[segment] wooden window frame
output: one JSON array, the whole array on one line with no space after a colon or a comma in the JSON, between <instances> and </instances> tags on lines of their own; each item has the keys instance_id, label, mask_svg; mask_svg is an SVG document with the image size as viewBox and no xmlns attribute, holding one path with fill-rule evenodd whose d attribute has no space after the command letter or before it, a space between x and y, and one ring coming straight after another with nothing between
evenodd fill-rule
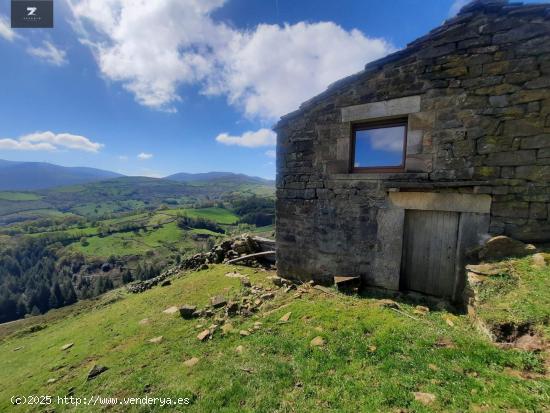
<instances>
[{"instance_id":1,"label":"wooden window frame","mask_svg":"<svg viewBox=\"0 0 550 413\"><path fill-rule=\"evenodd\" d=\"M386 173L404 172L405 168L407 141L408 125L408 118L398 118L396 119L392 119L358 123L352 125L351 132L350 157L349 169L351 173ZM404 126L403 149L402 156L400 165L390 166L357 167L355 167L355 156L356 136L356 132L365 130L387 128L398 126Z\"/></svg>"}]
</instances>

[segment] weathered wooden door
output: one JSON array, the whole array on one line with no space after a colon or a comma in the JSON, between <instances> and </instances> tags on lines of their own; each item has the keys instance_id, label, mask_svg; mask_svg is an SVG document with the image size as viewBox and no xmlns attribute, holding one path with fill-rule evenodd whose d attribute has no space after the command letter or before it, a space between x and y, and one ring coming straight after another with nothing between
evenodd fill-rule
<instances>
[{"instance_id":1,"label":"weathered wooden door","mask_svg":"<svg viewBox=\"0 0 550 413\"><path fill-rule=\"evenodd\" d=\"M413 210L406 210L405 218L401 275L401 285L403 289L415 291L430 295L441 297L452 297L456 278L456 259L459 219L459 212Z\"/></svg>"}]
</instances>

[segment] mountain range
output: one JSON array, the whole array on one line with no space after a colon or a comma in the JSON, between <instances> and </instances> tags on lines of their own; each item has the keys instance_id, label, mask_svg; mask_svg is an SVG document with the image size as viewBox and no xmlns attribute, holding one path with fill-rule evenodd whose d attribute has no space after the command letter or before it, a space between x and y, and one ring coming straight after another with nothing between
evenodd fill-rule
<instances>
[{"instance_id":1,"label":"mountain range","mask_svg":"<svg viewBox=\"0 0 550 413\"><path fill-rule=\"evenodd\" d=\"M7 191L28 191L46 189L57 187L103 181L123 177L124 175L110 171L86 167L66 167L48 163L38 162L21 162L0 160L0 190ZM213 181L218 182L224 181L272 185L273 181L261 178L228 172L209 172L205 173L178 173L163 178L171 181L204 183Z\"/></svg>"}]
</instances>

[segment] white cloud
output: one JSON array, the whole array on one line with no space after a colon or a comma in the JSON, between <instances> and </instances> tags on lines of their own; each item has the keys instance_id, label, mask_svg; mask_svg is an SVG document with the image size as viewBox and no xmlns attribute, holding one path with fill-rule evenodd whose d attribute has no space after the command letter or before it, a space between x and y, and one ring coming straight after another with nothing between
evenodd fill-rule
<instances>
[{"instance_id":1,"label":"white cloud","mask_svg":"<svg viewBox=\"0 0 550 413\"><path fill-rule=\"evenodd\" d=\"M31 55L43 60L46 62L55 66L59 66L63 65L67 63L66 56L66 52L56 47L55 45L48 41L44 41L41 47L31 47L27 48L27 52Z\"/></svg>"},{"instance_id":2,"label":"white cloud","mask_svg":"<svg viewBox=\"0 0 550 413\"><path fill-rule=\"evenodd\" d=\"M296 109L299 103L324 90L329 83L361 69L368 61L381 57L394 49L383 39L370 39L357 30L347 31L333 22L301 23L283 26L262 24L249 31L238 30L211 19L210 14L224 4L225 0L159 0L146 2L133 0L68 0L75 20L74 26L83 36L82 42L91 47L102 74L108 79L120 82L132 93L140 104L157 109L174 111L174 104L182 98L178 92L178 86L185 84L199 84L205 94L225 95L230 103L243 109L248 116L272 120L283 114Z\"/></svg>"},{"instance_id":3,"label":"white cloud","mask_svg":"<svg viewBox=\"0 0 550 413\"><path fill-rule=\"evenodd\" d=\"M2 15L0 15L0 37L1 37L9 41L13 41L14 39L18 38L18 35L12 30L10 26L11 26L10 23L6 17Z\"/></svg>"},{"instance_id":4,"label":"white cloud","mask_svg":"<svg viewBox=\"0 0 550 413\"><path fill-rule=\"evenodd\" d=\"M117 158L121 161L128 161L128 156L124 155L119 155Z\"/></svg>"},{"instance_id":5,"label":"white cloud","mask_svg":"<svg viewBox=\"0 0 550 413\"><path fill-rule=\"evenodd\" d=\"M256 131L248 131L239 136L232 136L226 133L219 134L216 138L216 141L226 145L234 145L246 147L251 147L272 146L276 144L276 134L272 130L263 128Z\"/></svg>"},{"instance_id":6,"label":"white cloud","mask_svg":"<svg viewBox=\"0 0 550 413\"><path fill-rule=\"evenodd\" d=\"M222 70L209 78L210 84L208 92L226 94L230 102L241 107L247 115L260 117L266 119L273 119L298 108L300 103L323 91L331 83L345 76L361 70L367 62L383 56L393 49L388 43L380 39L370 39L357 30L347 31L332 22L324 22L312 24L301 22L294 25L259 25L255 31L235 34L230 44L225 48L218 51L220 61L223 62Z\"/></svg>"},{"instance_id":7,"label":"white cloud","mask_svg":"<svg viewBox=\"0 0 550 413\"><path fill-rule=\"evenodd\" d=\"M153 156L153 154L141 152L141 153L137 155L137 158L140 160L147 160L152 158Z\"/></svg>"},{"instance_id":8,"label":"white cloud","mask_svg":"<svg viewBox=\"0 0 550 413\"><path fill-rule=\"evenodd\" d=\"M403 132L401 128L380 128L382 129L369 130L367 131L372 148L382 151L393 152L403 152L404 138Z\"/></svg>"},{"instance_id":9,"label":"white cloud","mask_svg":"<svg viewBox=\"0 0 550 413\"><path fill-rule=\"evenodd\" d=\"M270 158L276 158L276 151L274 150L269 150L265 152L265 155Z\"/></svg>"},{"instance_id":10,"label":"white cloud","mask_svg":"<svg viewBox=\"0 0 550 413\"><path fill-rule=\"evenodd\" d=\"M472 1L473 0L454 0L449 11L449 17L455 16L464 6Z\"/></svg>"},{"instance_id":11,"label":"white cloud","mask_svg":"<svg viewBox=\"0 0 550 413\"><path fill-rule=\"evenodd\" d=\"M50 131L44 132L37 132L23 136L17 139L6 138L0 140L0 149L11 150L39 150L52 151L62 149L71 149L92 152L98 152L104 145L100 143L94 142L83 136L66 133L56 134Z\"/></svg>"}]
</instances>

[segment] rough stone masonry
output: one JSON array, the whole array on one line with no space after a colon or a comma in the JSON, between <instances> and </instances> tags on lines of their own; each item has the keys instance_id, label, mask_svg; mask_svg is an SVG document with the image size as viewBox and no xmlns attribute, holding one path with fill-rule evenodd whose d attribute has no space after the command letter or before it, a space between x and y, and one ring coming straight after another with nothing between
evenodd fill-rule
<instances>
[{"instance_id":1,"label":"rough stone masonry","mask_svg":"<svg viewBox=\"0 0 550 413\"><path fill-rule=\"evenodd\" d=\"M283 117L275 127L277 134L277 220L278 272L283 277L326 281L337 275L360 275L368 284L398 290L403 232L402 213L407 204L433 202L445 211L452 204L464 205L464 212L487 213L486 233L507 235L520 240L532 242L550 241L550 4L526 5L499 0L478 0L463 8L460 13L426 35L412 42L404 49L367 65L363 71L334 83L323 93L302 104L298 110ZM407 116L407 140L404 170L397 173L357 174L350 170L350 144L354 122L396 117ZM428 202L421 195L427 192L433 195Z\"/></svg>"}]
</instances>

